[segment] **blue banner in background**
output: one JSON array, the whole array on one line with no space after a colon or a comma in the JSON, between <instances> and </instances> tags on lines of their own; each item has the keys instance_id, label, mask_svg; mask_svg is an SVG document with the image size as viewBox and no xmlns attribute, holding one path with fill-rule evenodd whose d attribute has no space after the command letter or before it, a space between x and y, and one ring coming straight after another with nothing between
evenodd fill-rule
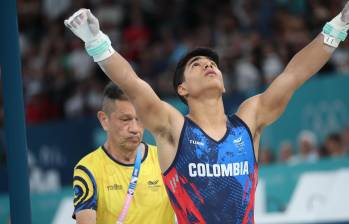
<instances>
[{"instance_id":1,"label":"blue banner in background","mask_svg":"<svg viewBox=\"0 0 349 224\"><path fill-rule=\"evenodd\" d=\"M27 133L29 150L32 154L33 158L29 158L32 160L30 165L33 169L36 165L45 171L49 171L50 169L58 171L60 175L60 181L64 184L72 183L73 168L78 161L86 154L90 152L94 149L94 131L100 127L97 119L93 117L87 117L77 119L46 123L46 124L30 127Z\"/></svg>"},{"instance_id":2,"label":"blue banner in background","mask_svg":"<svg viewBox=\"0 0 349 224\"><path fill-rule=\"evenodd\" d=\"M73 169L76 163L84 156L96 148L96 134L101 129L97 119L94 117L84 117L79 119L50 122L44 124L32 126L27 128L27 135L29 151L29 166L31 189L34 191L45 192L57 189L62 185L69 185L72 183ZM7 191L7 179L2 179L0 186L0 191ZM6 170L1 167L0 168L1 177L6 174Z\"/></svg>"}]
</instances>

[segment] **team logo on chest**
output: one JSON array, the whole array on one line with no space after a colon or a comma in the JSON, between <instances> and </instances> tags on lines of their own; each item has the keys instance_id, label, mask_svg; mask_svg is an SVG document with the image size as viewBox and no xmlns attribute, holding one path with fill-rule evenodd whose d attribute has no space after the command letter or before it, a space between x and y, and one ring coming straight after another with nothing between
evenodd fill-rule
<instances>
[{"instance_id":1,"label":"team logo on chest","mask_svg":"<svg viewBox=\"0 0 349 224\"><path fill-rule=\"evenodd\" d=\"M242 136L239 137L233 140L234 145L235 145L239 152L240 153L242 152L245 145L244 140L243 142Z\"/></svg>"},{"instance_id":2,"label":"team logo on chest","mask_svg":"<svg viewBox=\"0 0 349 224\"><path fill-rule=\"evenodd\" d=\"M155 180L150 180L147 182L148 188L152 191L158 191L160 188L161 187L159 179Z\"/></svg>"}]
</instances>

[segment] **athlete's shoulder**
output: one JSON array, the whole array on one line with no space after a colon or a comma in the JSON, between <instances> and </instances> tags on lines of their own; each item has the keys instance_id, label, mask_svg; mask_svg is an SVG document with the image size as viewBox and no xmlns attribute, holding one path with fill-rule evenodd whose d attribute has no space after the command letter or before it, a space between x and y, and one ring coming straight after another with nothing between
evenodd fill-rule
<instances>
[{"instance_id":1,"label":"athlete's shoulder","mask_svg":"<svg viewBox=\"0 0 349 224\"><path fill-rule=\"evenodd\" d=\"M91 167L92 166L95 164L100 162L103 151L102 147L100 147L98 148L86 155L76 164L75 168L79 166Z\"/></svg>"},{"instance_id":2,"label":"athlete's shoulder","mask_svg":"<svg viewBox=\"0 0 349 224\"><path fill-rule=\"evenodd\" d=\"M247 127L246 123L245 122L239 115L235 113L234 115L234 113L229 115L228 114L228 118L230 122L234 125L239 126L243 126Z\"/></svg>"},{"instance_id":3,"label":"athlete's shoulder","mask_svg":"<svg viewBox=\"0 0 349 224\"><path fill-rule=\"evenodd\" d=\"M146 156L146 160L158 162L158 150L157 146L150 144L144 143L146 147L146 151L147 155Z\"/></svg>"}]
</instances>

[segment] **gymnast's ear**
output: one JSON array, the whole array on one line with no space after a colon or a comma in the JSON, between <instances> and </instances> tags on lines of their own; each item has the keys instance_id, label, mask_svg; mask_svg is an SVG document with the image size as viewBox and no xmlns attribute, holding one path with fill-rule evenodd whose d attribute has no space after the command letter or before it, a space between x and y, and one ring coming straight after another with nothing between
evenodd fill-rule
<instances>
[{"instance_id":1,"label":"gymnast's ear","mask_svg":"<svg viewBox=\"0 0 349 224\"><path fill-rule=\"evenodd\" d=\"M185 83L184 82L182 83L179 85L178 85L177 89L177 93L181 96L185 98L187 98L187 97L189 94Z\"/></svg>"}]
</instances>

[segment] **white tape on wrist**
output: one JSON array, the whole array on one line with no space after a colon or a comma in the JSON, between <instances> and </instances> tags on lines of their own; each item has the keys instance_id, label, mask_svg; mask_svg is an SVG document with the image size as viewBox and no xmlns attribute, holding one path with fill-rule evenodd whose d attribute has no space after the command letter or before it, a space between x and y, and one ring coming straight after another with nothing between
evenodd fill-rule
<instances>
[{"instance_id":1,"label":"white tape on wrist","mask_svg":"<svg viewBox=\"0 0 349 224\"><path fill-rule=\"evenodd\" d=\"M85 48L88 54L93 58L95 62L99 62L104 60L108 58L113 54L115 53L115 50L112 48L110 39L109 38L109 37L102 32L100 31L97 35L92 41L85 43Z\"/></svg>"},{"instance_id":2,"label":"white tape on wrist","mask_svg":"<svg viewBox=\"0 0 349 224\"><path fill-rule=\"evenodd\" d=\"M340 40L337 39L322 32L322 33L324 36L324 43L327 45L337 48L339 46Z\"/></svg>"},{"instance_id":3,"label":"white tape on wrist","mask_svg":"<svg viewBox=\"0 0 349 224\"><path fill-rule=\"evenodd\" d=\"M349 24L344 23L341 19L341 14L338 14L336 17L329 22L325 24L323 28L322 33L324 36L324 43L327 45L337 48L340 42L345 40L347 36L347 31L349 28Z\"/></svg>"}]
</instances>

